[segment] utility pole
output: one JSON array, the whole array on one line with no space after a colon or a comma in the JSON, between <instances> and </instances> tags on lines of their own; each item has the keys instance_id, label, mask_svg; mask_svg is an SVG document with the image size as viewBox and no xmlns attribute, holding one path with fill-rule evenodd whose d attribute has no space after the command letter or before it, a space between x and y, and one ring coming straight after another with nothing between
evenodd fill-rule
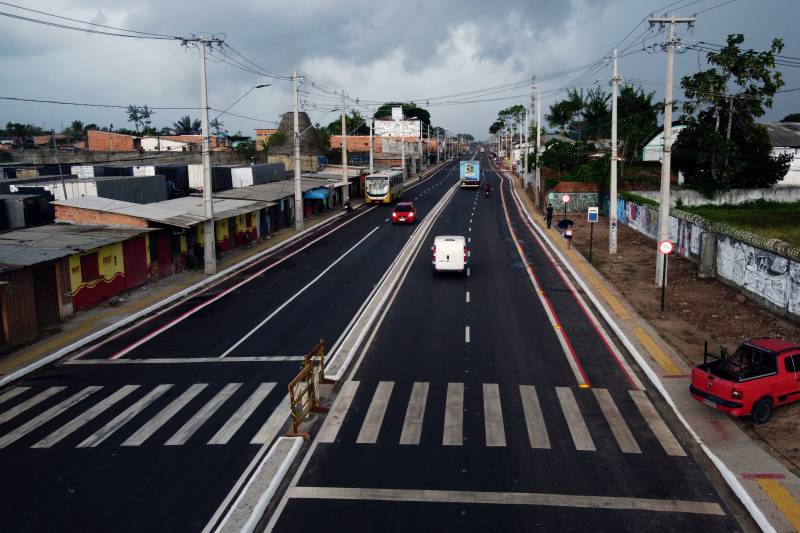
<instances>
[{"instance_id":1,"label":"utility pole","mask_svg":"<svg viewBox=\"0 0 800 533\"><path fill-rule=\"evenodd\" d=\"M374 143L373 139L374 119L374 114L371 108L369 110L370 114L369 123L370 121L369 128L369 173L370 175L374 173Z\"/></svg>"},{"instance_id":2,"label":"utility pole","mask_svg":"<svg viewBox=\"0 0 800 533\"><path fill-rule=\"evenodd\" d=\"M671 137L673 97L673 79L674 49L679 40L675 38L675 24L682 24L693 25L696 19L695 17L649 17L649 22L651 27L656 24L669 24L668 37L665 46L667 53L667 63L664 113L664 133L663 137L664 151L662 160L661 183L659 215L658 243L668 240L669 236L670 184L671 170L671 157L672 141ZM656 274L656 285L660 287L665 283L666 277L663 271L666 266L665 255L657 251Z\"/></svg>"},{"instance_id":3,"label":"utility pole","mask_svg":"<svg viewBox=\"0 0 800 533\"><path fill-rule=\"evenodd\" d=\"M341 146L342 152L342 166L343 198L343 204L347 204L349 201L349 184L347 162L347 139L346 116L346 97L345 90L342 88L341 97L341 118L342 140Z\"/></svg>"},{"instance_id":4,"label":"utility pole","mask_svg":"<svg viewBox=\"0 0 800 533\"><path fill-rule=\"evenodd\" d=\"M398 121L400 128L401 157L402 177L403 182L405 182L407 175L406 171L405 152L404 127L405 118L403 115L403 119Z\"/></svg>"},{"instance_id":5,"label":"utility pole","mask_svg":"<svg viewBox=\"0 0 800 533\"><path fill-rule=\"evenodd\" d=\"M617 170L618 148L617 128L618 110L618 85L619 81L618 70L618 52L616 48L613 51L613 75L611 80L612 88L612 112L611 135L611 155L610 178L609 215L609 254L613 255L617 253Z\"/></svg>"},{"instance_id":6,"label":"utility pole","mask_svg":"<svg viewBox=\"0 0 800 533\"><path fill-rule=\"evenodd\" d=\"M542 207L541 206L541 181L540 160L539 162L541 139L540 140L541 128L541 95L537 91L536 96L536 161L535 180L536 184L535 189L535 205Z\"/></svg>"},{"instance_id":7,"label":"utility pole","mask_svg":"<svg viewBox=\"0 0 800 533\"><path fill-rule=\"evenodd\" d=\"M300 144L299 121L299 105L298 76L295 70L292 75L293 87L293 113L294 117L293 122L294 152L294 174L295 196L295 206L294 210L295 220L295 228L298 232L303 231L303 219L304 215L303 210L303 202L301 182L300 159Z\"/></svg>"},{"instance_id":8,"label":"utility pole","mask_svg":"<svg viewBox=\"0 0 800 533\"><path fill-rule=\"evenodd\" d=\"M59 154L56 140L54 130L51 129L51 134L53 143L54 153L57 166L58 165L60 181L62 186L62 190L64 195L64 200L68 200L67 195L67 191L65 183L61 164L60 163L60 158Z\"/></svg>"},{"instance_id":9,"label":"utility pole","mask_svg":"<svg viewBox=\"0 0 800 533\"><path fill-rule=\"evenodd\" d=\"M203 177L204 235L204 258L205 274L212 275L216 273L216 250L215 224L213 206L212 181L210 163L210 142L206 66L206 46L223 43L223 39L198 37L189 38L182 40L183 45L192 42L199 44L200 54L200 70L202 138L201 142Z\"/></svg>"},{"instance_id":10,"label":"utility pole","mask_svg":"<svg viewBox=\"0 0 800 533\"><path fill-rule=\"evenodd\" d=\"M526 190L529 186L528 157L529 147L529 108L530 107L526 106L524 123L525 137L524 165L523 178L523 185Z\"/></svg>"}]
</instances>

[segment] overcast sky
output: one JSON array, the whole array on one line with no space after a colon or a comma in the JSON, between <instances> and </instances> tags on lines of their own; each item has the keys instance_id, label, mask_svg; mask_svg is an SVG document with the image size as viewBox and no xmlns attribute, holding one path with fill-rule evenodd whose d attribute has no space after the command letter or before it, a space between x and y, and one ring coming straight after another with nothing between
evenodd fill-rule
<instances>
[{"instance_id":1,"label":"overcast sky","mask_svg":"<svg viewBox=\"0 0 800 533\"><path fill-rule=\"evenodd\" d=\"M515 88L469 100L502 98L506 100L437 105L466 97L437 98L544 76L600 60L649 13L663 14L670 0L509 0L491 3L482 0L377 2L373 0L238 1L215 2L147 0L132 2L92 0L20 0L19 5L78 19L149 32L183 36L198 33L223 34L230 45L259 66L284 75L296 70L326 90L344 90L360 103L409 99L424 107L429 99L432 124L484 138L499 109L528 102L528 88ZM134 104L155 107L199 107L199 52L177 42L121 38L64 30L0 16L2 96L122 105ZM680 29L685 42L723 43L728 33L744 33L747 47L766 49L774 36L785 39L785 56L800 57L800 33L795 29L800 12L799 0L737 0L706 12L726 0L683 0L667 11L684 17L699 12L695 30ZM291 83L255 75L221 62L208 62L209 105L223 109L256 84L273 83L270 87L259 89L237 104L230 112L269 121L279 121L280 114L291 109ZM105 126L131 127L123 110L0 101L0 122L30 122L57 130L76 119ZM666 56L640 50L664 39L664 33L645 33L647 23L640 25L621 47L635 53L619 60L622 78L639 81L663 99ZM594 72L582 71L541 82L543 110L565 93L553 90L577 85L609 87L610 67L602 66ZM305 84L304 106L313 120L324 125L334 119L338 96L324 94ZM800 91L778 95L765 120L778 120L790 112L800 112ZM681 76L704 67L704 55L688 50L676 58L676 90ZM256 127L270 127L271 123L226 116L222 120L229 131L250 134ZM153 125L167 126L187 111L158 110ZM800 68L783 67L785 89L800 87ZM48 20L45 16L3 6L0 11Z\"/></svg>"}]
</instances>

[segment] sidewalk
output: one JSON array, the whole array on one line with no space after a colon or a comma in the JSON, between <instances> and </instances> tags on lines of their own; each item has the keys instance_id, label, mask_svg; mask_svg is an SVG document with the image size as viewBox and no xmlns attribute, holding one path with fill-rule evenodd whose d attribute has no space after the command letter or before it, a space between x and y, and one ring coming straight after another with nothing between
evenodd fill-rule
<instances>
[{"instance_id":1,"label":"sidewalk","mask_svg":"<svg viewBox=\"0 0 800 533\"><path fill-rule=\"evenodd\" d=\"M566 260L576 276L600 309L601 313L611 318L617 327L611 326L651 380L656 380L654 387L667 395L667 400L704 450L759 526L768 531L790 532L800 530L800 479L746 435L728 415L709 408L692 399L688 392L691 368L686 364L683 357L664 341L650 323L639 315L618 291L575 249L567 251L565 241L559 232L546 229L540 213L522 187L521 181L516 176L512 182L532 220Z\"/></svg>"},{"instance_id":2,"label":"sidewalk","mask_svg":"<svg viewBox=\"0 0 800 533\"><path fill-rule=\"evenodd\" d=\"M120 298L111 300L121 302L113 306L108 300L88 310L79 312L60 324L58 332L16 349L8 354L0 356L0 378L32 363L89 335L113 324L205 279L205 274L200 270L193 270L174 275L122 294ZM294 228L284 228L247 247L236 248L225 255L217 264L218 271L221 272L281 243L297 234ZM341 209L325 212L305 221L305 229L311 229L344 213ZM363 204L363 199L353 201L354 210Z\"/></svg>"}]
</instances>

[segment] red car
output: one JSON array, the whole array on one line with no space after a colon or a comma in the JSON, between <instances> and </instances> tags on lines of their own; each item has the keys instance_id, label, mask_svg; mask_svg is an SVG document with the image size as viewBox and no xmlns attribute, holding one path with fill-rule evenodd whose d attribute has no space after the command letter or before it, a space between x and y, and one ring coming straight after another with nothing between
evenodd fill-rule
<instances>
[{"instance_id":1,"label":"red car","mask_svg":"<svg viewBox=\"0 0 800 533\"><path fill-rule=\"evenodd\" d=\"M392 223L407 223L412 224L417 221L416 210L414 207L412 202L399 202L394 208L391 217Z\"/></svg>"},{"instance_id":2,"label":"red car","mask_svg":"<svg viewBox=\"0 0 800 533\"><path fill-rule=\"evenodd\" d=\"M776 338L756 338L743 343L732 356L725 353L708 363L708 351L706 350L704 363L695 367L692 372L692 381L690 392L693 398L709 406L737 416L750 415L756 424L768 422L774 407L800 400L800 345Z\"/></svg>"}]
</instances>

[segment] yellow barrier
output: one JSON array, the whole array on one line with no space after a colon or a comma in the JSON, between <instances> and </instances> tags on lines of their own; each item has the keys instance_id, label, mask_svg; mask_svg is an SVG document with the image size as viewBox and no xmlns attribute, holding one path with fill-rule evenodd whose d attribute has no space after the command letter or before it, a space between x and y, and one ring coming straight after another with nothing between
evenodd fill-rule
<instances>
[{"instance_id":1,"label":"yellow barrier","mask_svg":"<svg viewBox=\"0 0 800 533\"><path fill-rule=\"evenodd\" d=\"M299 426L311 412L328 412L327 408L319 405L319 385L333 382L324 378L325 357L324 350L324 340L320 340L310 352L305 354L300 372L288 385L292 423L291 429L287 435L293 437L300 436L307 440L311 437L308 432L299 432Z\"/></svg>"}]
</instances>

